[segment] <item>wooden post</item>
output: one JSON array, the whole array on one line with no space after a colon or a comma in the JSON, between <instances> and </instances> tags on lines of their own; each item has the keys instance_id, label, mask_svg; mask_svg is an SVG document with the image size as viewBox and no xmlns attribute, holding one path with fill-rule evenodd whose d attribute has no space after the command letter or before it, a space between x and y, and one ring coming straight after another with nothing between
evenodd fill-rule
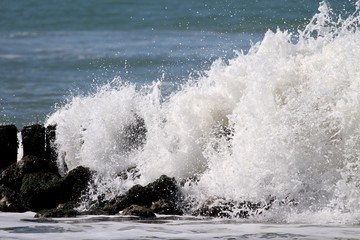
<instances>
[{"instance_id":1,"label":"wooden post","mask_svg":"<svg viewBox=\"0 0 360 240\"><path fill-rule=\"evenodd\" d=\"M17 162L17 152L18 146L17 133L17 129L15 125L2 125L4 126L0 126L0 170L5 168L11 165L12 164Z\"/></svg>"},{"instance_id":2,"label":"wooden post","mask_svg":"<svg viewBox=\"0 0 360 240\"><path fill-rule=\"evenodd\" d=\"M50 125L45 128L46 143L46 157L50 160L54 162L56 162L57 158L57 154L55 145L54 144L56 137L56 125Z\"/></svg>"},{"instance_id":3,"label":"wooden post","mask_svg":"<svg viewBox=\"0 0 360 240\"><path fill-rule=\"evenodd\" d=\"M45 157L45 127L39 124L33 124L35 125L26 126L22 129L21 134L22 134L23 154L24 157L29 155L34 156L41 157Z\"/></svg>"}]
</instances>

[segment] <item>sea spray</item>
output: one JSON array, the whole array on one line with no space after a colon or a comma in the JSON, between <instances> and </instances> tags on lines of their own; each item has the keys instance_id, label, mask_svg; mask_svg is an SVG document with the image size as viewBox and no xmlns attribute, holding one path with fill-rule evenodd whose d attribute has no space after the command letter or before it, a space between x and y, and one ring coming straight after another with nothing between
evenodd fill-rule
<instances>
[{"instance_id":1,"label":"sea spray","mask_svg":"<svg viewBox=\"0 0 360 240\"><path fill-rule=\"evenodd\" d=\"M59 152L59 163L64 162L69 169L83 165L98 171L99 175L93 193L113 195L121 194L136 183L145 184L154 180L163 173L185 183L182 189L189 202L195 206L211 198L227 199L238 201L247 200L258 202L274 199L280 210L275 205L263 219L275 219L279 221L302 221L300 217L288 217L294 212L300 216L306 213L333 212L345 214L349 212L358 213L360 196L358 175L360 130L359 121L360 60L359 5L357 1L354 13L345 18L335 16L328 4L321 1L319 11L305 28L296 34L284 30L268 31L262 40L252 46L246 55L240 50L235 57L227 62L220 60L215 61L209 70L195 81L190 80L165 100L161 99L161 80L138 91L135 85L117 80L112 84L101 87L95 94L76 97L49 117L47 124L57 124L57 144ZM142 119L146 128L146 138L141 146L129 149L126 143L125 129L135 123L138 118ZM137 167L140 178L120 179L119 174L130 167Z\"/></svg>"}]
</instances>

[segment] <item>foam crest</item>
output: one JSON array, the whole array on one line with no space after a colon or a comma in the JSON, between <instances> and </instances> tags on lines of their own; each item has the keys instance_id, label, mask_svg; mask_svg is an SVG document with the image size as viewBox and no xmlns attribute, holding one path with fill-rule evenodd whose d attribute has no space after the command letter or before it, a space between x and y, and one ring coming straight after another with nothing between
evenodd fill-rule
<instances>
[{"instance_id":1,"label":"foam crest","mask_svg":"<svg viewBox=\"0 0 360 240\"><path fill-rule=\"evenodd\" d=\"M70 102L53 114L47 121L48 124L56 124L58 133L56 143L60 151L59 156L60 160L64 160L69 170L79 165L83 165L103 172L112 174L120 170L122 166L126 167L132 164L127 157L126 144L124 137L124 128L128 125L134 123L138 106L141 101L145 101L140 99L141 94L135 91L135 85L127 84L113 86L113 83L100 88L98 92L94 95L73 97Z\"/></svg>"}]
</instances>

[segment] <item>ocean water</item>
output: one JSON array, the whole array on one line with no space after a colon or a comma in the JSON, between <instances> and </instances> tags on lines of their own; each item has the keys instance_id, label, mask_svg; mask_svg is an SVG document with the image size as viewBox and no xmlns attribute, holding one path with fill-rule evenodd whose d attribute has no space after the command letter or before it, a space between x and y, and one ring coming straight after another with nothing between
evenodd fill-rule
<instances>
[{"instance_id":1,"label":"ocean water","mask_svg":"<svg viewBox=\"0 0 360 240\"><path fill-rule=\"evenodd\" d=\"M101 1L51 1L43 2L35 1L0 1L0 123L15 123L18 127L35 122L58 125L56 143L59 153L58 165L65 174L64 162L69 170L83 164L99 172L80 209L85 209L100 193L109 199L126 191L135 184L146 184L165 174L185 183L181 188L188 209L193 209L210 200L218 206L229 200L263 202L275 199L271 208L259 215L254 213L247 219L213 219L186 217L161 217L154 222L120 217L103 217L88 216L72 219L56 219L43 222L33 219L33 213L15 214L0 213L0 236L6 239L58 238L81 239L151 239L205 239L209 238L232 239L255 238L260 239L360 239L360 205L359 151L360 133L360 66L360 1L264 1ZM139 118L143 119L147 130L142 146L130 147L124 129L135 123ZM134 166L139 170L140 178L123 180L116 174ZM240 209L233 208L231 214L235 215Z\"/></svg>"},{"instance_id":2,"label":"ocean water","mask_svg":"<svg viewBox=\"0 0 360 240\"><path fill-rule=\"evenodd\" d=\"M295 2L286 0L268 1L264 0L256 1L172 1L114 1L110 0L98 1L54 1L24 0L18 1L2 0L0 4L0 123L15 123L19 128L32 123L45 121L48 114L54 111L54 105L63 103L69 96L87 94L99 86L111 81L115 77L119 77L123 80L139 84L150 83L159 79L172 84L189 80L189 75L196 76L200 72L208 70L216 58L228 59L234 56L234 50L248 50L251 41L256 42L262 39L268 29L275 31L277 27L294 30L305 25L317 10L318 1L304 0ZM353 6L347 1L333 1L332 6L340 12ZM170 92L177 87L169 87Z\"/></svg>"}]
</instances>

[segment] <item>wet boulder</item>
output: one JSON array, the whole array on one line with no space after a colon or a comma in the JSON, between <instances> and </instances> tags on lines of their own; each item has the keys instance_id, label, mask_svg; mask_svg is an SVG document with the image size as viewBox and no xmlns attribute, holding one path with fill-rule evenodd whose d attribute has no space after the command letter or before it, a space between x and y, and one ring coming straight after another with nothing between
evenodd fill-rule
<instances>
[{"instance_id":1,"label":"wet boulder","mask_svg":"<svg viewBox=\"0 0 360 240\"><path fill-rule=\"evenodd\" d=\"M46 209L39 211L35 216L35 218L54 218L71 217L75 217L79 215L80 213L72 208L61 208L57 207L59 208Z\"/></svg>"},{"instance_id":2,"label":"wet boulder","mask_svg":"<svg viewBox=\"0 0 360 240\"><path fill-rule=\"evenodd\" d=\"M32 173L25 174L22 180L22 184L20 190L20 197L23 204L26 208L32 211L38 211L44 209L54 208L60 203L64 202L64 189L63 185L62 178L55 174L47 172L38 172Z\"/></svg>"},{"instance_id":3,"label":"wet boulder","mask_svg":"<svg viewBox=\"0 0 360 240\"><path fill-rule=\"evenodd\" d=\"M246 201L238 201L230 200L219 198L212 198L214 199L209 199L201 204L196 210L192 212L192 215L196 215L212 217L227 218L248 218L248 217L261 214L264 210L268 210L271 206L271 202L269 203L256 202Z\"/></svg>"},{"instance_id":4,"label":"wet boulder","mask_svg":"<svg viewBox=\"0 0 360 240\"><path fill-rule=\"evenodd\" d=\"M13 190L9 188L3 187L5 186L0 186L0 211L7 212L25 212L26 210L23 206L21 202L19 194Z\"/></svg>"},{"instance_id":5,"label":"wet boulder","mask_svg":"<svg viewBox=\"0 0 360 240\"><path fill-rule=\"evenodd\" d=\"M65 177L63 182L65 191L65 196L68 198L65 200L74 201L78 201L81 196L88 188L90 182L94 173L89 168L81 166L79 166L69 172L68 173Z\"/></svg>"},{"instance_id":6,"label":"wet boulder","mask_svg":"<svg viewBox=\"0 0 360 240\"><path fill-rule=\"evenodd\" d=\"M54 174L59 176L58 171L56 164L45 159L34 156L25 156L22 160L10 166L0 173L0 186L5 186L12 189L16 191L20 191L21 186L24 175L26 174L38 172L46 172Z\"/></svg>"},{"instance_id":7,"label":"wet boulder","mask_svg":"<svg viewBox=\"0 0 360 240\"><path fill-rule=\"evenodd\" d=\"M38 157L34 156L25 156L22 160L17 163L19 164L17 164L19 168L21 173L24 174L38 172L46 172L55 174L60 176L58 170L56 163L48 160L48 159Z\"/></svg>"},{"instance_id":8,"label":"wet boulder","mask_svg":"<svg viewBox=\"0 0 360 240\"><path fill-rule=\"evenodd\" d=\"M3 207L6 206L7 211L15 211L34 210L55 206L61 201L63 191L58 191L61 189L62 181L55 163L53 163L45 159L35 156L25 156L22 160L10 166L0 173L0 187L8 190L2 195Z\"/></svg>"},{"instance_id":9,"label":"wet boulder","mask_svg":"<svg viewBox=\"0 0 360 240\"><path fill-rule=\"evenodd\" d=\"M144 206L135 205L135 204L126 208L122 211L122 215L126 215L137 216L143 218L152 218L156 217L156 216L153 211L148 208Z\"/></svg>"},{"instance_id":10,"label":"wet boulder","mask_svg":"<svg viewBox=\"0 0 360 240\"><path fill-rule=\"evenodd\" d=\"M136 185L129 189L125 195L119 197L113 202L106 204L102 209L110 214L115 214L122 210L135 204L136 205L143 206L149 208L156 202L160 200L168 203L169 211L161 211L165 214L174 214L174 212L180 213L180 211L176 211L173 209L177 209L177 203L179 199L180 193L179 189L177 185L176 180L165 175L163 175L155 181L145 186ZM154 209L160 210L154 206ZM172 209L175 211L170 211Z\"/></svg>"},{"instance_id":11,"label":"wet boulder","mask_svg":"<svg viewBox=\"0 0 360 240\"><path fill-rule=\"evenodd\" d=\"M149 197L151 197L150 194L150 193L147 188L140 185L136 185L131 188L130 188L126 194L124 199L120 202L123 202L124 203L124 207L127 207L133 204L137 204L143 206L148 206L151 204L150 201Z\"/></svg>"},{"instance_id":12,"label":"wet boulder","mask_svg":"<svg viewBox=\"0 0 360 240\"><path fill-rule=\"evenodd\" d=\"M115 200L105 203L103 207L99 208L101 209L107 213L112 215L117 213L122 210L132 205L138 205L145 206L149 207L149 202L147 198L148 193L146 188L140 185L134 185L133 187L128 190L126 194L118 197ZM91 209L92 212L95 209ZM99 210L98 208L97 211Z\"/></svg>"},{"instance_id":13,"label":"wet boulder","mask_svg":"<svg viewBox=\"0 0 360 240\"><path fill-rule=\"evenodd\" d=\"M175 202L166 200L167 199L160 199L159 201L153 202L150 208L154 213L168 215L183 215L183 211L179 208Z\"/></svg>"},{"instance_id":14,"label":"wet boulder","mask_svg":"<svg viewBox=\"0 0 360 240\"><path fill-rule=\"evenodd\" d=\"M56 216L59 217L74 216L80 214L74 210L78 203L82 194L87 190L93 174L88 168L80 166L70 171L64 178L63 178L55 174L41 172L26 174L23 179L20 191L20 195L25 207L33 211L40 211L38 217L52 217Z\"/></svg>"},{"instance_id":15,"label":"wet boulder","mask_svg":"<svg viewBox=\"0 0 360 240\"><path fill-rule=\"evenodd\" d=\"M144 187L150 192L149 198L151 199L151 203L161 199L165 199L168 201L172 202L176 202L177 201L180 194L180 192L176 182L175 178L171 178L165 175L161 175L158 179Z\"/></svg>"},{"instance_id":16,"label":"wet boulder","mask_svg":"<svg viewBox=\"0 0 360 240\"><path fill-rule=\"evenodd\" d=\"M0 186L6 187L18 192L20 189L22 182L23 175L19 167L15 164L13 164L0 173Z\"/></svg>"}]
</instances>

